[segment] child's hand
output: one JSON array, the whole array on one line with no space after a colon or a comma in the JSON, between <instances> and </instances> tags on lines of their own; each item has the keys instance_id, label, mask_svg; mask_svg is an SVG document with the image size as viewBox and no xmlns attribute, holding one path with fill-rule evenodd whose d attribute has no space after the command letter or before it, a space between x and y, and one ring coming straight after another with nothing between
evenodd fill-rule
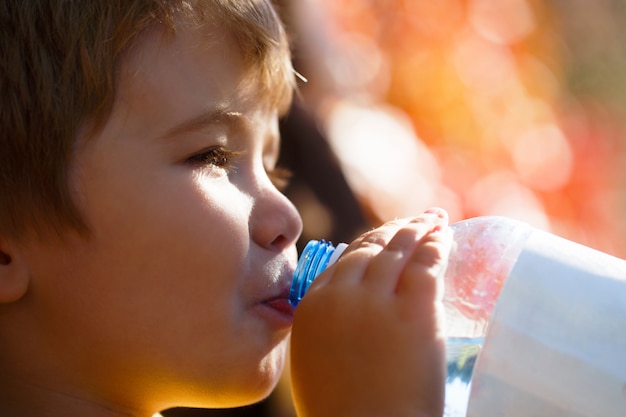
<instances>
[{"instance_id":1,"label":"child's hand","mask_svg":"<svg viewBox=\"0 0 626 417\"><path fill-rule=\"evenodd\" d=\"M291 339L291 373L294 399L300 417L394 417L443 416L445 368L445 327L443 307L441 301L443 294L443 273L447 262L452 236L447 227L447 214L441 209L431 209L419 217L393 221L361 236L350 245L339 260L319 277L297 308Z\"/></svg>"}]
</instances>

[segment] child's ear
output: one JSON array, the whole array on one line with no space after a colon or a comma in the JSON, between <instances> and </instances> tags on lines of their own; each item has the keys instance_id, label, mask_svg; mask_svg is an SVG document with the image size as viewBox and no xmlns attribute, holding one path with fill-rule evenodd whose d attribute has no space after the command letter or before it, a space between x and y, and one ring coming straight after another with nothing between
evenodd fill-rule
<instances>
[{"instance_id":1,"label":"child's ear","mask_svg":"<svg viewBox=\"0 0 626 417\"><path fill-rule=\"evenodd\" d=\"M29 279L30 275L27 267L20 256L17 246L9 242L0 239L0 303L10 303L18 300L26 294L29 284Z\"/></svg>"}]
</instances>

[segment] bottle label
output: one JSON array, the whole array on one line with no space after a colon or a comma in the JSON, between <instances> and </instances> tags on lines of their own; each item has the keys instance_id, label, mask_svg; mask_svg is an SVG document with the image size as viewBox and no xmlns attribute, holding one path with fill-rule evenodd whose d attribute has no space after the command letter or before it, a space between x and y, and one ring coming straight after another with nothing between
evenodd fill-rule
<instances>
[{"instance_id":1,"label":"bottle label","mask_svg":"<svg viewBox=\"0 0 626 417\"><path fill-rule=\"evenodd\" d=\"M626 261L541 231L533 231L503 288L492 317L483 348L475 367L467 417L518 416L624 417L626 413Z\"/></svg>"}]
</instances>

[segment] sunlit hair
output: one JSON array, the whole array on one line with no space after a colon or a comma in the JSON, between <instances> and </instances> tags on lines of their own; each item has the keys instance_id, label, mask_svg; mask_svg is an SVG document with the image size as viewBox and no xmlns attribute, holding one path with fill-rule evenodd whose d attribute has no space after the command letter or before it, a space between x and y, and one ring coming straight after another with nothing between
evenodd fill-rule
<instances>
[{"instance_id":1,"label":"sunlit hair","mask_svg":"<svg viewBox=\"0 0 626 417\"><path fill-rule=\"evenodd\" d=\"M258 84L260 95L281 111L285 111L291 102L294 80L287 39L283 28L269 0L32 0L3 0L0 8L0 235L18 237L27 229L64 231L69 228L86 234L88 229L72 197L68 182L68 173L78 131L88 125L92 135L107 122L115 99L118 73L124 57L142 35L154 30L174 33L183 25L218 24L234 36L239 45L250 74Z\"/></svg>"}]
</instances>

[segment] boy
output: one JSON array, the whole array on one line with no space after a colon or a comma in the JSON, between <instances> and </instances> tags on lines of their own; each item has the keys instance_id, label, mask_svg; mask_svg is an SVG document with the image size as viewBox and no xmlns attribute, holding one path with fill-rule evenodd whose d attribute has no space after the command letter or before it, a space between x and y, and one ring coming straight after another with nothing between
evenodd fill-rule
<instances>
[{"instance_id":1,"label":"boy","mask_svg":"<svg viewBox=\"0 0 626 417\"><path fill-rule=\"evenodd\" d=\"M441 416L444 373L440 273L445 264L450 237L442 231L448 219L437 209L414 219L391 222L354 241L340 261L324 274L294 316L286 298L296 259L294 244L301 230L301 221L294 208L272 183L278 150L277 119L290 102L294 82L284 31L268 1L96 0L3 0L0 4L1 63L0 160L0 416L147 416L173 406L232 407L259 401L273 389L282 369L287 340L293 320L292 373L297 408L302 416Z\"/></svg>"}]
</instances>

